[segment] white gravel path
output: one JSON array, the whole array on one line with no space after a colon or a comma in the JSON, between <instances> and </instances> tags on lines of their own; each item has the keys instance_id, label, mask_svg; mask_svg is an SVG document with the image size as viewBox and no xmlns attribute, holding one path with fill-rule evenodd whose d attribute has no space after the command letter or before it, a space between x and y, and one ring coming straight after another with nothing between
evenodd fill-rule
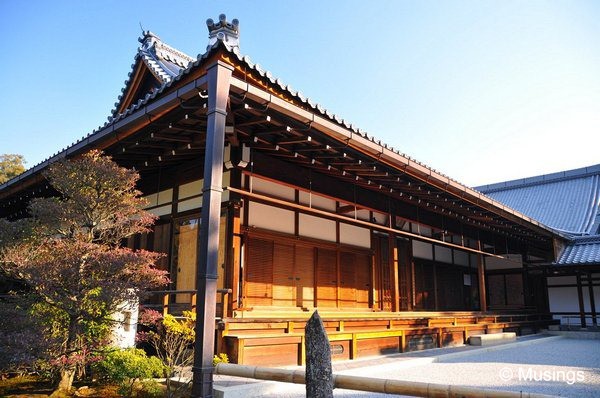
<instances>
[{"instance_id":1,"label":"white gravel path","mask_svg":"<svg viewBox=\"0 0 600 398\"><path fill-rule=\"evenodd\" d=\"M386 364L344 370L336 373L389 379L469 386L475 387L527 392L570 397L600 397L600 340L579 340L563 338L552 338L547 341L537 341L531 344L508 344L490 351L478 350L464 352L459 355L440 356L438 362L428 363L426 359L409 360L405 357L398 357L398 361L386 361ZM261 397L301 398L305 396L305 386L280 383L276 383L274 387L262 392ZM387 397L391 395L335 389L334 397Z\"/></svg>"}]
</instances>

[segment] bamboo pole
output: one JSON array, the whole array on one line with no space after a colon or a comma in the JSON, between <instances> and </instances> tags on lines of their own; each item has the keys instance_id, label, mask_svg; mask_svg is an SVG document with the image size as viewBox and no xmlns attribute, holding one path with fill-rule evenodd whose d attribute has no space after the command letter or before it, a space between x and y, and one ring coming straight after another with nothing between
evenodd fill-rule
<instances>
[{"instance_id":1,"label":"bamboo pole","mask_svg":"<svg viewBox=\"0 0 600 398\"><path fill-rule=\"evenodd\" d=\"M339 388L380 393L406 395L419 397L476 398L552 398L550 395L509 391L493 390L470 387L386 379L346 375L333 375L334 388ZM215 374L299 384L305 384L305 371L298 369L282 369L232 364L220 363L215 367Z\"/></svg>"}]
</instances>

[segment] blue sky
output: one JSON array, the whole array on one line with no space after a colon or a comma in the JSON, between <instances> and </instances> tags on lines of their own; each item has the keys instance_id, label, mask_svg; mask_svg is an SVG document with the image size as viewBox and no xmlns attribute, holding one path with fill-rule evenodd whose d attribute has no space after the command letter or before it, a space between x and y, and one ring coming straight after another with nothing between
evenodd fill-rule
<instances>
[{"instance_id":1,"label":"blue sky","mask_svg":"<svg viewBox=\"0 0 600 398\"><path fill-rule=\"evenodd\" d=\"M32 166L104 123L129 73L141 31L140 24L173 46L193 56L203 52L207 43L206 18L217 19L220 13L240 20L241 52L307 96L362 129L424 163L470 186L599 164L600 160L600 1L181 1L84 1L0 0L0 74L3 80L0 101L0 153L21 153Z\"/></svg>"}]
</instances>

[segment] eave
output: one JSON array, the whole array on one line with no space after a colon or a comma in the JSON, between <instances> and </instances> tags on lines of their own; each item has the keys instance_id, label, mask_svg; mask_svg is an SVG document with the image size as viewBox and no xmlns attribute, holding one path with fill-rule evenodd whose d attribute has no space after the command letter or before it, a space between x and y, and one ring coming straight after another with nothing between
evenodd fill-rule
<instances>
[{"instance_id":1,"label":"eave","mask_svg":"<svg viewBox=\"0 0 600 398\"><path fill-rule=\"evenodd\" d=\"M14 179L0 186L0 199L14 195L41 181L40 173L49 165L64 158L75 157L92 148L109 149L115 155L119 154L117 146L123 150L122 160L126 159L139 143L128 138L143 133L144 144L149 146L152 134L147 128L162 120L163 134L173 133L164 128L164 124L178 123L183 115L182 108L193 104L195 108L206 83L204 67L218 58L233 65L235 70L231 83L231 111L242 142L258 150L270 151L287 160L318 171L378 192L385 192L389 197L424 207L431 205L430 210L440 214L465 218L467 223L501 233L514 233L528 239L549 241L553 238L566 239L563 235L528 217L493 200L479 192L467 187L378 141L290 89L218 41L213 47L168 84L134 104L93 133ZM157 167L157 157L171 158L169 148L162 139L157 143L162 149L158 148L152 162L135 159L136 168L141 171L146 167ZM341 165L331 166L333 162L325 158L331 158ZM253 124L262 134L255 134ZM281 152L274 151L277 146L283 148ZM313 134L315 141L308 139ZM352 155L346 158L346 151Z\"/></svg>"}]
</instances>

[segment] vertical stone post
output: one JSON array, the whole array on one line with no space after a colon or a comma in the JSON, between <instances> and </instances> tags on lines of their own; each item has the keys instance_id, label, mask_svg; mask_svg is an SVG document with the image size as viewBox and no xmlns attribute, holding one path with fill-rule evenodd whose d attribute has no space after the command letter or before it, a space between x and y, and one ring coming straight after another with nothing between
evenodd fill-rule
<instances>
[{"instance_id":1,"label":"vertical stone post","mask_svg":"<svg viewBox=\"0 0 600 398\"><path fill-rule=\"evenodd\" d=\"M333 398L333 378L331 362L331 351L329 341L322 321L317 311L315 311L307 323L305 328L306 346L306 375L305 379L306 387L306 398Z\"/></svg>"},{"instance_id":2,"label":"vertical stone post","mask_svg":"<svg viewBox=\"0 0 600 398\"><path fill-rule=\"evenodd\" d=\"M191 397L213 397L213 369L212 360L214 353L216 298L216 293L218 261L219 227L221 208L223 160L227 99L229 95L230 81L233 67L221 61L217 61L207 68L208 103L207 108L207 129L204 168L203 200L201 215L201 225L197 243L197 295L198 299L195 335L192 392Z\"/></svg>"}]
</instances>

